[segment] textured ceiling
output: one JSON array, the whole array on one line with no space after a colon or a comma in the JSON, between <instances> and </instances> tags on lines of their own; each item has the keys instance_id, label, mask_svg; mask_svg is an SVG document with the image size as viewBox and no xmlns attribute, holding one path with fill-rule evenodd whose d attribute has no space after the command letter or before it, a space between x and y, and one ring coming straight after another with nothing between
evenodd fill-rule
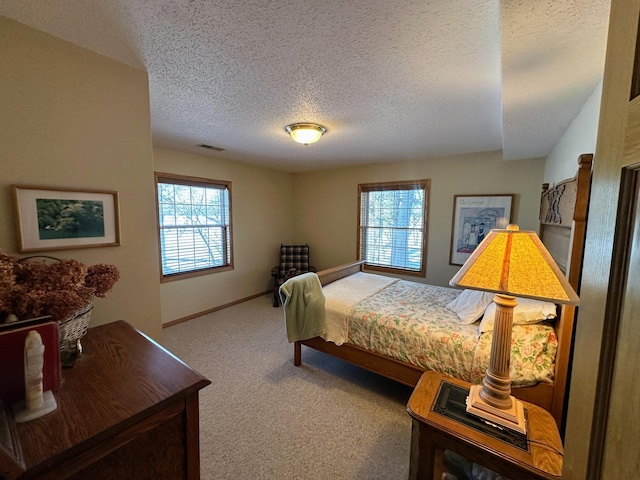
<instances>
[{"instance_id":1,"label":"textured ceiling","mask_svg":"<svg viewBox=\"0 0 640 480\"><path fill-rule=\"evenodd\" d=\"M306 0L69 0L44 1L0 0L1 14L104 55L148 71L154 144L184 151L253 163L290 171L301 171L353 164L397 161L502 149L506 160L547 156L602 77L610 0L347 0L310 1ZM328 129L319 143L306 147L292 142L283 128L293 122L318 122ZM210 152L194 146L203 143L225 148L224 152Z\"/></svg>"}]
</instances>

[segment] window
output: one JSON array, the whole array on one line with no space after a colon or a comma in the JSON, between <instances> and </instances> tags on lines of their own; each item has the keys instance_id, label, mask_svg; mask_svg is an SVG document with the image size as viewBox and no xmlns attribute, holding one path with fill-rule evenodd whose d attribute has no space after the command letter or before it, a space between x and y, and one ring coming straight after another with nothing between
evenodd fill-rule
<instances>
[{"instance_id":1,"label":"window","mask_svg":"<svg viewBox=\"0 0 640 480\"><path fill-rule=\"evenodd\" d=\"M157 198L161 267L163 281L208 273L214 271L233 269L231 233L231 182L161 173L156 173Z\"/></svg>"},{"instance_id":2,"label":"window","mask_svg":"<svg viewBox=\"0 0 640 480\"><path fill-rule=\"evenodd\" d=\"M416 181L364 184L359 185L358 194L359 199L358 226L358 246L359 258L366 261L367 268L384 271L409 275L426 276L426 241L429 179Z\"/></svg>"}]
</instances>

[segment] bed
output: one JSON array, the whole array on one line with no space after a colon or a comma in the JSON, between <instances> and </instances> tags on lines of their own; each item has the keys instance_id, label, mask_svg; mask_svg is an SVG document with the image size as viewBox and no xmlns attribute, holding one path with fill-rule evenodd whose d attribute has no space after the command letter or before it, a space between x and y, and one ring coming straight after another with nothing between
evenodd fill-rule
<instances>
[{"instance_id":1,"label":"bed","mask_svg":"<svg viewBox=\"0 0 640 480\"><path fill-rule=\"evenodd\" d=\"M332 321L331 333L294 341L294 365L302 365L302 345L334 356L409 386L415 386L424 370L436 370L475 383L480 383L487 365L492 332L481 326L483 318L473 323L461 323L452 310L446 307L460 295L460 290L383 277L390 283L380 286L375 278L370 292L364 279L364 262L354 262L317 272L317 276L326 300L326 314ZM514 327L512 358L513 395L542 407L551 413L558 423L562 425L568 381L575 306L557 307L555 319ZM540 212L540 238L578 293L591 175L592 154L579 156L577 175L551 187L543 185ZM425 327L420 319L439 317L435 327ZM385 330L391 331L392 341L378 342ZM340 323L339 316L348 313L348 321ZM419 337L426 330L427 339ZM356 298L349 297L354 290Z\"/></svg>"}]
</instances>

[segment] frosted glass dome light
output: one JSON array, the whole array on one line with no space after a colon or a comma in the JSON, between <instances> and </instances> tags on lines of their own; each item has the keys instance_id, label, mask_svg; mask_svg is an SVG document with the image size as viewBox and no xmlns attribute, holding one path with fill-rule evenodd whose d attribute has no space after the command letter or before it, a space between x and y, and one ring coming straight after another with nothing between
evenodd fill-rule
<instances>
[{"instance_id":1,"label":"frosted glass dome light","mask_svg":"<svg viewBox=\"0 0 640 480\"><path fill-rule=\"evenodd\" d=\"M285 129L290 135L295 142L306 145L314 143L318 141L326 131L326 128L320 125L311 123L298 123L294 124L286 125Z\"/></svg>"}]
</instances>

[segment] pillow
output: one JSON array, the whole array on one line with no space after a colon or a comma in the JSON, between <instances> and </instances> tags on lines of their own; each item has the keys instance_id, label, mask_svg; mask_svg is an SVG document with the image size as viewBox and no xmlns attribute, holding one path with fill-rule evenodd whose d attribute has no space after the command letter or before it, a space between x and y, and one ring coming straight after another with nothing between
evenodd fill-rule
<instances>
[{"instance_id":1,"label":"pillow","mask_svg":"<svg viewBox=\"0 0 640 480\"><path fill-rule=\"evenodd\" d=\"M466 289L461 292L454 300L447 304L447 308L455 313L464 324L471 324L477 321L483 314L488 305L492 302L494 295L495 294L481 291Z\"/></svg>"},{"instance_id":2,"label":"pillow","mask_svg":"<svg viewBox=\"0 0 640 480\"><path fill-rule=\"evenodd\" d=\"M541 322L548 319L552 319L556 317L556 306L554 303L524 298L516 298L518 305L514 308L513 325L524 324L532 324ZM479 327L479 334L493 330L497 305L493 303L487 307Z\"/></svg>"}]
</instances>

